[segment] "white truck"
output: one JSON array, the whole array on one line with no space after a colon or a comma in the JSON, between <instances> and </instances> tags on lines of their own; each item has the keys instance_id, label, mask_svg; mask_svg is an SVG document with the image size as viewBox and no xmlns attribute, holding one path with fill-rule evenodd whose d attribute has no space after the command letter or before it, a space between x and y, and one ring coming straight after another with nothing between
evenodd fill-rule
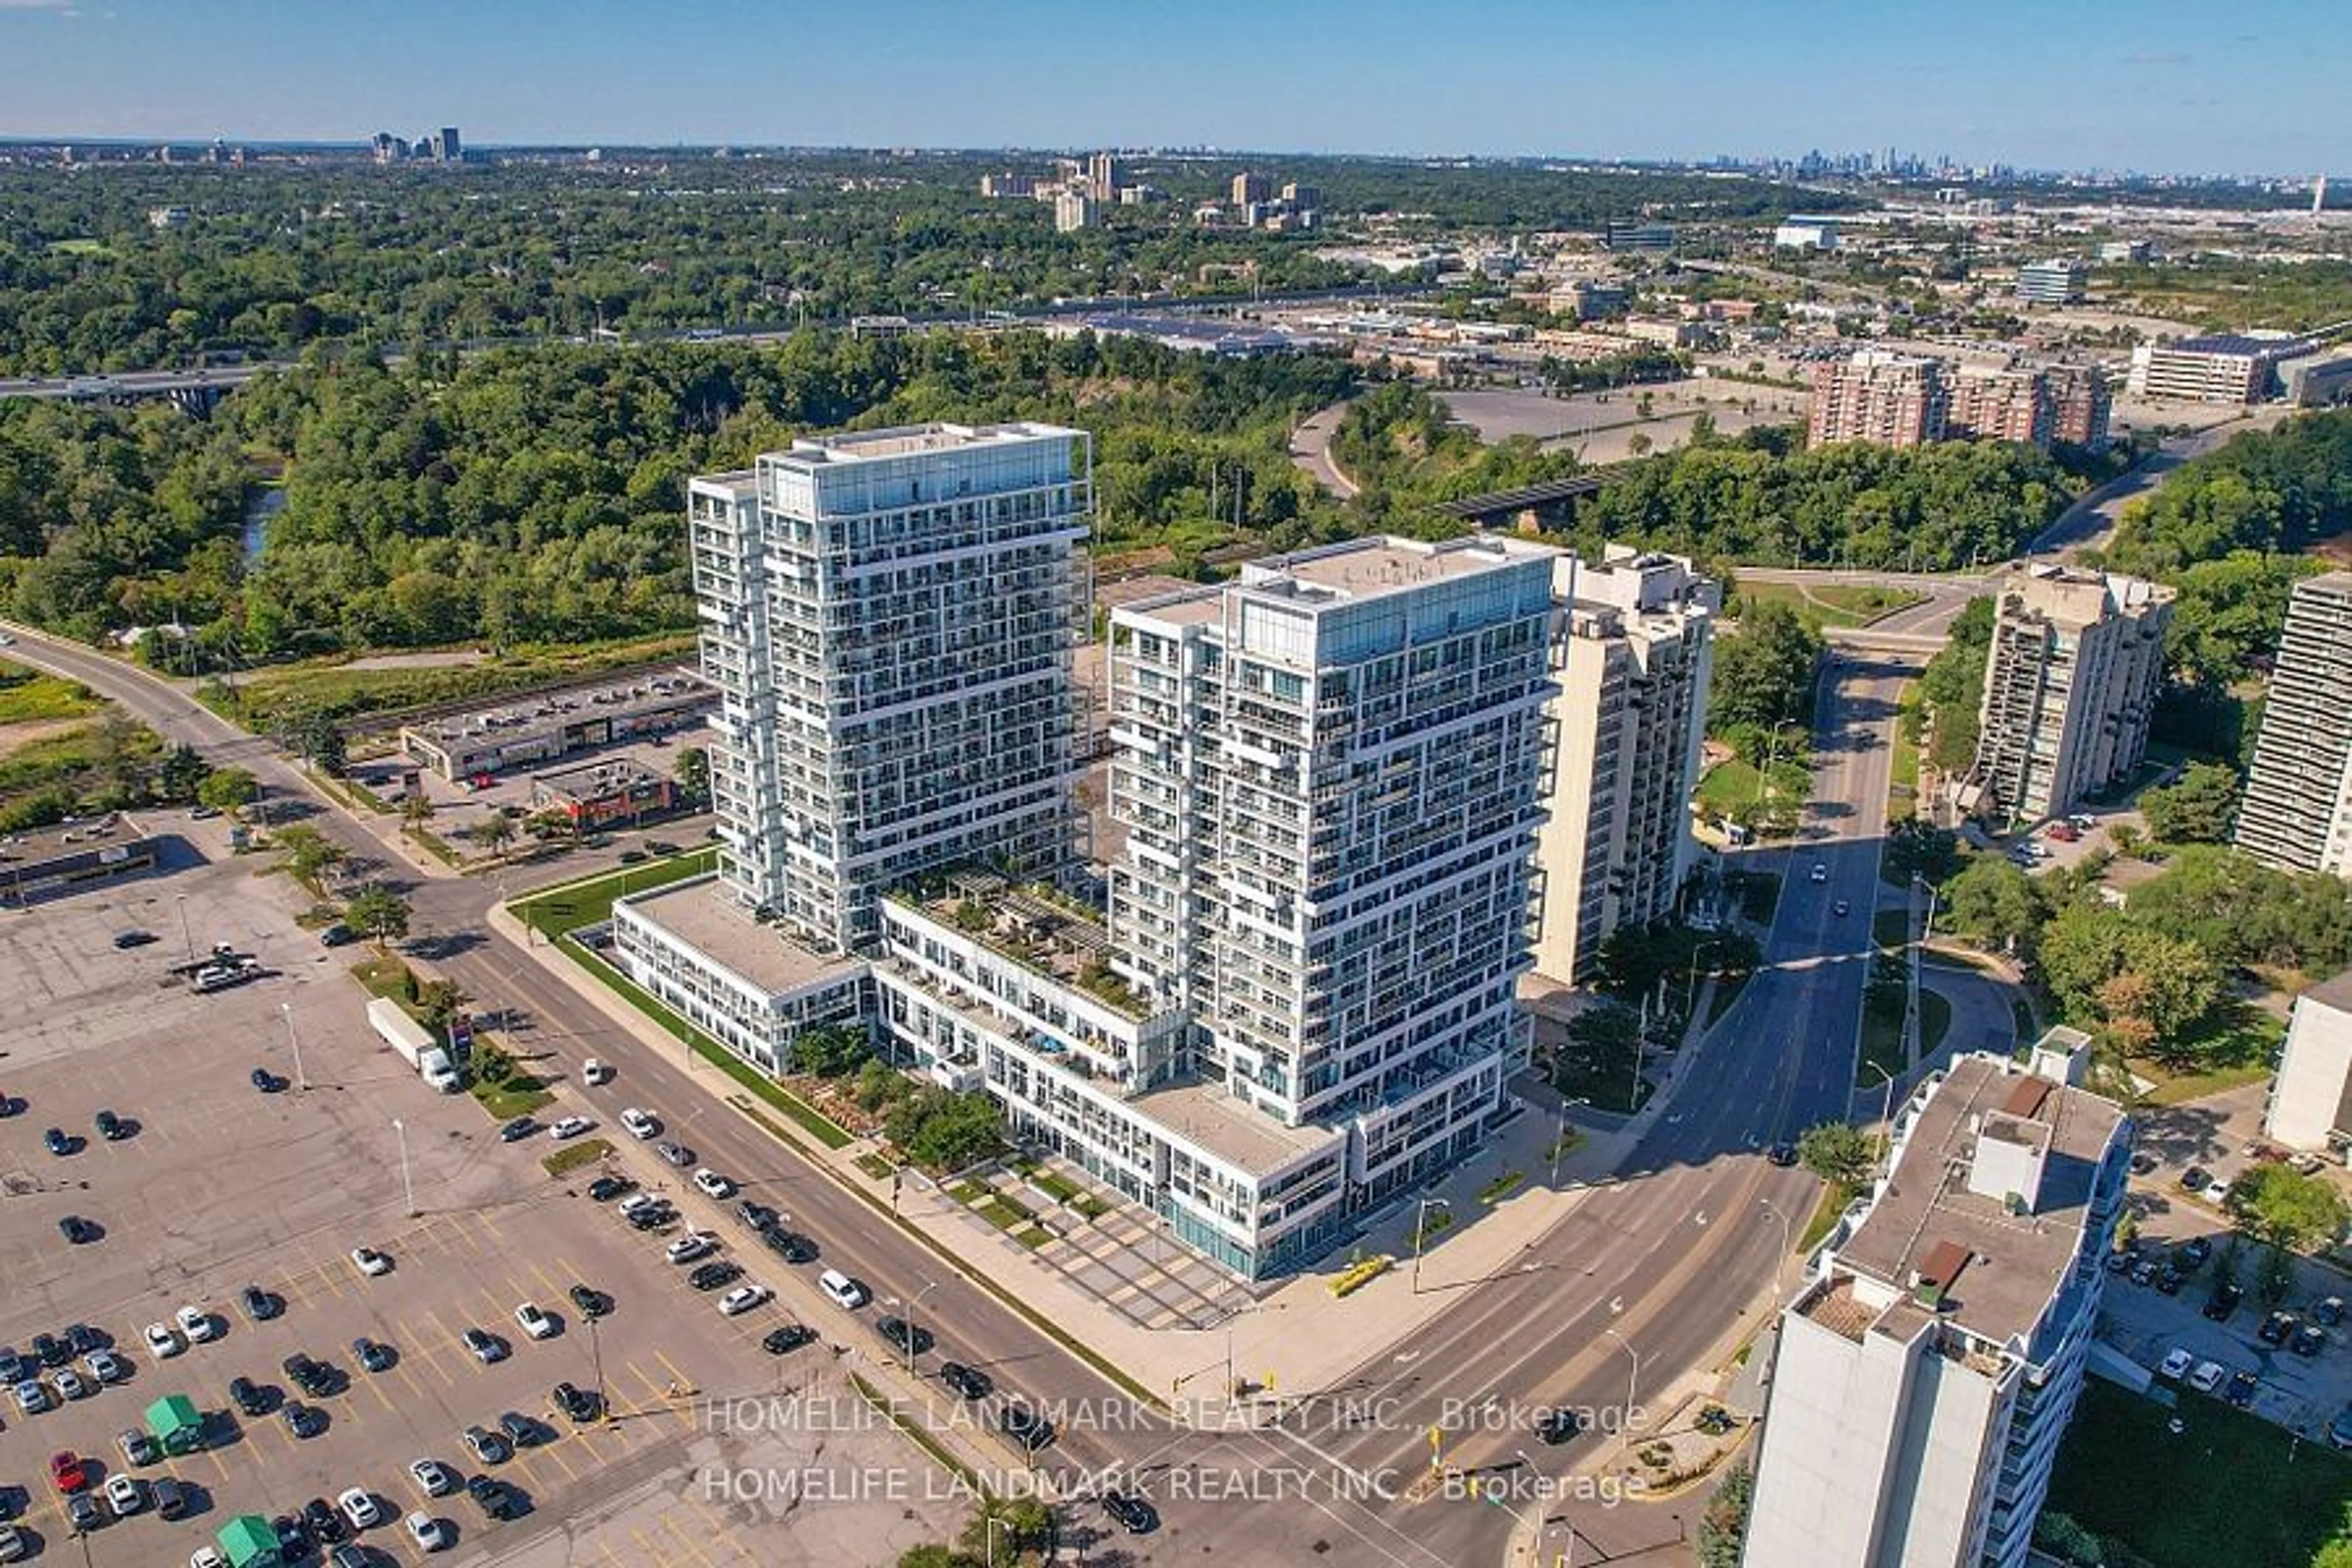
<instances>
[{"instance_id":1,"label":"white truck","mask_svg":"<svg viewBox=\"0 0 2352 1568\"><path fill-rule=\"evenodd\" d=\"M419 1073L425 1083L442 1092L455 1092L462 1087L460 1078L446 1049L436 1042L430 1033L390 998L375 998L368 1005L369 1020L380 1037Z\"/></svg>"}]
</instances>

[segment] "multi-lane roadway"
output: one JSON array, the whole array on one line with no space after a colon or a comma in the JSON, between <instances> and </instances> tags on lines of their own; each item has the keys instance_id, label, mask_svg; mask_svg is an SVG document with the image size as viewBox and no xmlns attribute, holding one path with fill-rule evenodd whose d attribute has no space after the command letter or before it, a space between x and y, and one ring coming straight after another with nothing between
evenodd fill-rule
<instances>
[{"instance_id":1,"label":"multi-lane roadway","mask_svg":"<svg viewBox=\"0 0 2352 1568\"><path fill-rule=\"evenodd\" d=\"M1763 1320L1793 1226L1801 1228L1817 1188L1808 1174L1769 1165L1763 1147L1848 1110L1898 673L1838 660L1822 681L1817 715L1817 786L1765 946L1767 963L1704 1046L1705 1061L1633 1149L1624 1169L1495 1279L1429 1280L1459 1299L1432 1329L1385 1350L1329 1389L1310 1392L1276 1425L1259 1430L1184 1430L1133 1410L1122 1391L852 1195L717 1102L716 1074L641 1044L484 921L496 889L480 879L424 875L410 892L420 933L441 938L434 963L478 998L523 1014L527 1048L559 1059L604 1056L713 1163L782 1184L782 1206L880 1295L909 1300L934 1284L923 1315L950 1353L989 1366L1001 1384L1071 1409L1129 1410L1128 1425L1069 1423L1045 1461L1066 1482L1107 1465L1126 1468L1161 1505L1163 1533L1136 1544L1149 1562L1213 1549L1228 1560L1294 1563L1324 1555L1429 1568L1497 1560L1515 1520L1503 1507L1414 1487L1429 1468L1433 1426L1448 1467L1527 1475L1522 1448L1554 1478L1610 1436L1593 1432L1558 1450L1536 1444L1526 1420L1538 1401L1615 1411L1656 1394L1691 1368L1711 1365ZM247 767L278 789L306 789L300 771L200 708L182 689L72 645L25 633L7 654L84 680L167 735ZM1586 1550L1620 1555L1658 1549L1681 1531L1672 1507L1570 1503L1546 1511ZM377 828L328 810L316 822L354 849L382 858Z\"/></svg>"}]
</instances>

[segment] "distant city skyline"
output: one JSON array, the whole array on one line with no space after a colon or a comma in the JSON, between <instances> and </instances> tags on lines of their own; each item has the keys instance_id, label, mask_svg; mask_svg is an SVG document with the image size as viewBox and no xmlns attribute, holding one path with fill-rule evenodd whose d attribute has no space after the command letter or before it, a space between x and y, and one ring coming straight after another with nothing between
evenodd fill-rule
<instances>
[{"instance_id":1,"label":"distant city skyline","mask_svg":"<svg viewBox=\"0 0 2352 1568\"><path fill-rule=\"evenodd\" d=\"M616 0L316 5L256 0L229 11L157 0L0 0L0 136L208 142L363 142L372 132L459 124L469 144L772 144L950 147L1209 146L1357 154L1534 156L1674 161L1895 150L1967 164L2189 174L2313 175L2346 146L2336 63L2352 56L2352 11L2300 0L2244 0L2222 16L2182 0L2144 0L2121 36L2111 15L1993 0L1926 39L1867 0L1685 0L1667 25L1639 8L1480 0L1441 13L1389 0L1300 0L1279 14L1230 0L1165 8L1041 0L986 13L934 0L861 7L729 3L673 9Z\"/></svg>"}]
</instances>

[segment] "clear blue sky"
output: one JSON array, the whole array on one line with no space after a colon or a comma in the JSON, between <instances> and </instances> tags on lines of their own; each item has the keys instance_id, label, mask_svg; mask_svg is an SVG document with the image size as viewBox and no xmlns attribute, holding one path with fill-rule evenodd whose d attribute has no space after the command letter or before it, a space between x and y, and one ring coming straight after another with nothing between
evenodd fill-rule
<instances>
[{"instance_id":1,"label":"clear blue sky","mask_svg":"<svg viewBox=\"0 0 2352 1568\"><path fill-rule=\"evenodd\" d=\"M2133 0L2122 5L2046 0L0 0L0 135L350 140L455 122L469 142L798 143L947 146L1183 145L1340 152L1544 153L1646 158L1884 148L2034 167L2101 167L2185 172L2352 173L2344 69L2352 59L2352 5L2343 0Z\"/></svg>"}]
</instances>

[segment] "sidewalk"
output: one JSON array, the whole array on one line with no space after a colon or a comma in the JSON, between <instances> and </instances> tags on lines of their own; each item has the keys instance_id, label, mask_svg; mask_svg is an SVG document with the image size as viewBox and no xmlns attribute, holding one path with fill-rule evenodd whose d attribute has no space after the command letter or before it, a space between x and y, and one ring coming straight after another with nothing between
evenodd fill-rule
<instances>
[{"instance_id":1,"label":"sidewalk","mask_svg":"<svg viewBox=\"0 0 2352 1568\"><path fill-rule=\"evenodd\" d=\"M1307 1273L1255 1288L1221 1274L1225 1300L1206 1320L1144 1325L990 1223L928 1178L908 1171L898 1194L896 1220L976 1284L1037 1321L1083 1343L1154 1398L1177 1405L1181 1416L1218 1404L1229 1350L1237 1381L1280 1399L1320 1392L1451 1308L1455 1291L1412 1288L1415 1201L1402 1198L1370 1220L1361 1237ZM1437 1229L1436 1206L1421 1270L1423 1285L1455 1284L1499 1274L1580 1205L1589 1185L1607 1176L1663 1110L1697 1047L1683 1049L1647 1107L1612 1131L1586 1133L1559 1162L1559 1187L1550 1186L1554 1115L1523 1110L1495 1143L1428 1191L1449 1205L1454 1221ZM656 1051L680 1051L677 1040L570 960L540 943L530 950L548 972ZM892 1181L858 1168L872 1146L864 1139L835 1151L801 1138L795 1144L838 1182L890 1213ZM1130 1205L1121 1205L1096 1223L1067 1208L1049 1216L1082 1251L1103 1251L1097 1224L1114 1237L1158 1228ZM1391 1257L1387 1272L1341 1300L1328 1288L1356 1255ZM698 1068L698 1076L740 1115L753 1103L717 1071ZM522 942L524 929L499 906L488 915L493 927Z\"/></svg>"}]
</instances>

